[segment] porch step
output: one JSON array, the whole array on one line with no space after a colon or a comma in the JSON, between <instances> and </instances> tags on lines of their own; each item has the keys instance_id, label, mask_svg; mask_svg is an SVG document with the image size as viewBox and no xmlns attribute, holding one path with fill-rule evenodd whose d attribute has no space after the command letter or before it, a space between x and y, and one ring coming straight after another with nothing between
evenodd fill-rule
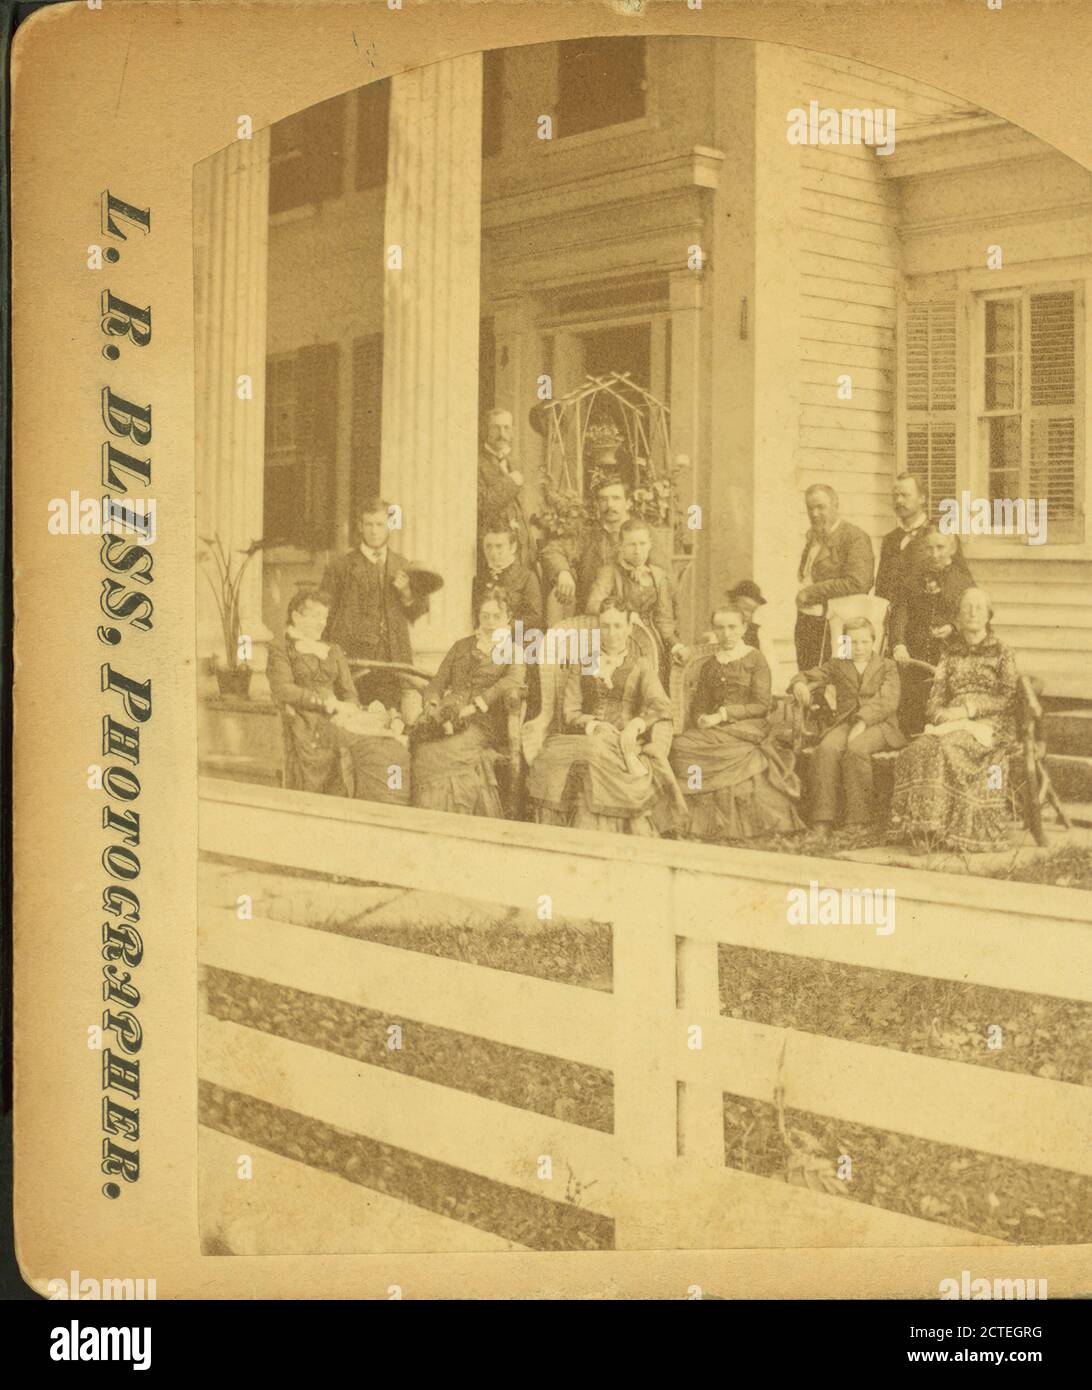
<instances>
[{"instance_id":1,"label":"porch step","mask_svg":"<svg viewBox=\"0 0 1092 1390\"><path fill-rule=\"evenodd\" d=\"M1051 780L1062 802L1092 803L1092 757L1062 755L1048 752L1045 761Z\"/></svg>"},{"instance_id":2,"label":"porch step","mask_svg":"<svg viewBox=\"0 0 1092 1390\"><path fill-rule=\"evenodd\" d=\"M1049 751L1053 754L1092 757L1092 707L1059 711L1045 711L1044 716L1044 734Z\"/></svg>"}]
</instances>

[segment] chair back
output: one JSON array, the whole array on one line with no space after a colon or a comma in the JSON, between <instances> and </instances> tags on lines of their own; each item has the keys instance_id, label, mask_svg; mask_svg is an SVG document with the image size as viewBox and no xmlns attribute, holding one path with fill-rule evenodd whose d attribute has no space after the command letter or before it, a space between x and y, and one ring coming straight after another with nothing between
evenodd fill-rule
<instances>
[{"instance_id":1,"label":"chair back","mask_svg":"<svg viewBox=\"0 0 1092 1390\"><path fill-rule=\"evenodd\" d=\"M889 607L888 600L873 595L857 594L827 600L827 620L831 655L837 656L845 623L852 618L863 617L870 620L875 631L875 653L882 656L886 645L886 624Z\"/></svg>"},{"instance_id":2,"label":"chair back","mask_svg":"<svg viewBox=\"0 0 1092 1390\"><path fill-rule=\"evenodd\" d=\"M563 707L565 683L572 665L579 662L581 631L590 631L598 627L598 619L583 615L567 619L548 630L553 636L553 649L545 654L556 656L556 660L544 660L538 668L540 687L540 712L532 719L523 721L521 739L524 756L528 764L533 763L547 737L563 727Z\"/></svg>"},{"instance_id":3,"label":"chair back","mask_svg":"<svg viewBox=\"0 0 1092 1390\"><path fill-rule=\"evenodd\" d=\"M672 666L670 677L670 696L674 729L677 734L684 732L697 681L704 663L716 651L716 641L704 641L691 648L689 657L684 664Z\"/></svg>"}]
</instances>

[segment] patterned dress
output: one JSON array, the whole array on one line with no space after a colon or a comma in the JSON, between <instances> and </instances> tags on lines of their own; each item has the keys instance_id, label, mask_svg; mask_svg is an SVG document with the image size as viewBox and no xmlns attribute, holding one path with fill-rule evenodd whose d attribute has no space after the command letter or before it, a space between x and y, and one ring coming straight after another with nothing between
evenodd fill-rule
<instances>
[{"instance_id":1,"label":"patterned dress","mask_svg":"<svg viewBox=\"0 0 1092 1390\"><path fill-rule=\"evenodd\" d=\"M670 728L671 706L653 666L630 645L618 666L595 676L575 666L568 673L564 694L565 731L551 736L530 768L529 793L539 823L651 836L675 830L685 822L685 807L674 780L663 744L658 739ZM639 742L636 756L627 757L621 742L621 732L636 717L646 724L645 742ZM662 728L651 738L650 733L657 724Z\"/></svg>"},{"instance_id":2,"label":"patterned dress","mask_svg":"<svg viewBox=\"0 0 1092 1390\"><path fill-rule=\"evenodd\" d=\"M287 787L345 796L351 784L356 799L406 805L410 799L410 759L408 749L399 738L356 734L337 726L324 707L330 694L342 701L356 704L356 691L344 653L336 644L329 644L325 658L314 651L299 651L295 641L287 634L270 645L267 674L273 699L284 711Z\"/></svg>"},{"instance_id":3,"label":"patterned dress","mask_svg":"<svg viewBox=\"0 0 1092 1390\"><path fill-rule=\"evenodd\" d=\"M501 818L505 815L494 769L504 740L505 696L511 691L523 690L525 666L493 662L491 646L480 645L475 634L454 643L424 695L424 715L413 730L413 804L419 807L472 815ZM470 704L478 705L474 714L462 720L458 712ZM444 723L452 725L452 734L444 733Z\"/></svg>"},{"instance_id":4,"label":"patterned dress","mask_svg":"<svg viewBox=\"0 0 1092 1390\"><path fill-rule=\"evenodd\" d=\"M772 702L770 667L760 652L749 648L742 656L724 663L713 654L702 665L689 714L689 729L674 739L669 760L689 808L691 834L706 840L744 840L772 832L791 832L804 828L795 808L801 793L790 752L778 748L771 737L768 717ZM729 721L711 728L697 728L696 719L725 709Z\"/></svg>"},{"instance_id":5,"label":"patterned dress","mask_svg":"<svg viewBox=\"0 0 1092 1390\"><path fill-rule=\"evenodd\" d=\"M926 731L901 753L895 768L895 787L891 810L891 829L894 840L920 839L933 846L968 852L984 852L1004 847L1018 769L1009 767L1016 740L1016 706L1017 672L1013 653L990 633L975 647L956 634L940 662L928 702ZM952 732L930 732L941 708L971 704L971 721L959 721Z\"/></svg>"}]
</instances>

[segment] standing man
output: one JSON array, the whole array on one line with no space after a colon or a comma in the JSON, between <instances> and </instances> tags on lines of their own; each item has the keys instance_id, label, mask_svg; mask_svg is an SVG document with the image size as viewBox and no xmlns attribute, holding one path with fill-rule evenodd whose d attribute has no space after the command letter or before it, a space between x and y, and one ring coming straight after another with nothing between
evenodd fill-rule
<instances>
[{"instance_id":1,"label":"standing man","mask_svg":"<svg viewBox=\"0 0 1092 1390\"><path fill-rule=\"evenodd\" d=\"M366 499L359 515L360 546L330 563L320 587L332 596L325 638L341 646L348 658L412 664L410 625L428 612L429 571L413 577L406 560L389 547L390 519L395 512L381 497ZM361 702L365 704L377 698L389 707L400 708L406 724L414 722L421 708L420 696L396 673L377 670L360 683Z\"/></svg>"},{"instance_id":2,"label":"standing man","mask_svg":"<svg viewBox=\"0 0 1092 1390\"><path fill-rule=\"evenodd\" d=\"M915 659L936 666L955 631L956 618L963 593L974 585L974 580L960 550L958 535L941 533L937 526L926 526L922 541L925 557L924 564L914 566L903 576L897 601L892 611L890 625L893 658L900 667L901 691L899 717L904 732L908 737L921 732L926 722L926 708L930 684L928 674L906 664Z\"/></svg>"},{"instance_id":3,"label":"standing man","mask_svg":"<svg viewBox=\"0 0 1092 1390\"><path fill-rule=\"evenodd\" d=\"M875 586L876 596L887 600L893 608L900 599L903 581L916 568L925 563L924 538L928 523L923 497L918 480L909 473L902 473L896 478L893 488L893 509L898 523L894 529L885 535L882 542Z\"/></svg>"},{"instance_id":4,"label":"standing man","mask_svg":"<svg viewBox=\"0 0 1092 1390\"><path fill-rule=\"evenodd\" d=\"M871 540L865 531L840 517L838 494L827 484L814 484L805 491L805 504L811 525L805 543L798 570L799 589L796 597L797 615L794 637L798 665L802 671L817 666L824 658L827 632L827 601L833 598L868 593L873 581L874 558Z\"/></svg>"},{"instance_id":5,"label":"standing man","mask_svg":"<svg viewBox=\"0 0 1092 1390\"><path fill-rule=\"evenodd\" d=\"M517 558L521 565L531 565L534 560L534 546L524 509L522 495L524 476L512 462L513 418L511 412L495 406L486 417L484 437L479 455L478 474L478 516L479 534L486 523L503 522L516 538Z\"/></svg>"},{"instance_id":6,"label":"standing man","mask_svg":"<svg viewBox=\"0 0 1092 1390\"><path fill-rule=\"evenodd\" d=\"M576 541L552 540L543 545L540 554L544 589L549 599L553 596L560 613L547 612L548 623L556 617L586 613L590 590L600 570L619 563L622 527L630 516L630 498L628 486L619 478L608 475L602 479L595 493L598 520ZM647 558L670 575L670 556L666 564L654 552Z\"/></svg>"}]
</instances>

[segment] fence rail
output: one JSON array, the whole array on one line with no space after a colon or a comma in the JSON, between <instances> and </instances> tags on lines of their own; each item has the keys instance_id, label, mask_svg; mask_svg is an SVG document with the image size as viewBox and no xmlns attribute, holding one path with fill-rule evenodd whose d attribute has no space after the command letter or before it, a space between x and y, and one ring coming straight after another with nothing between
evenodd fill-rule
<instances>
[{"instance_id":1,"label":"fence rail","mask_svg":"<svg viewBox=\"0 0 1092 1390\"><path fill-rule=\"evenodd\" d=\"M1087 1182L1092 1174L1092 1088L721 1015L720 944L1079 1002L1092 999L1092 934L1084 893L854 864L563 831L388 807L208 779L201 786L199 841L202 853L531 910L548 895L554 916L610 923L614 972L609 994L267 918L241 921L226 904L202 903L199 959L208 969L481 1039L611 1073L612 1122L609 1133L361 1061L324 1046L212 1016L201 1020L201 1077L207 1084L337 1131L362 1136L554 1206L607 1220L582 1240L624 1248L710 1248L747 1245L992 1244L993 1237L948 1220L885 1209L726 1166L725 1096L820 1116L930 1144ZM790 926L786 893L813 880L836 887L894 887L897 930L880 938L867 926ZM552 1178L542 1177L542 1157L552 1159Z\"/></svg>"}]
</instances>

